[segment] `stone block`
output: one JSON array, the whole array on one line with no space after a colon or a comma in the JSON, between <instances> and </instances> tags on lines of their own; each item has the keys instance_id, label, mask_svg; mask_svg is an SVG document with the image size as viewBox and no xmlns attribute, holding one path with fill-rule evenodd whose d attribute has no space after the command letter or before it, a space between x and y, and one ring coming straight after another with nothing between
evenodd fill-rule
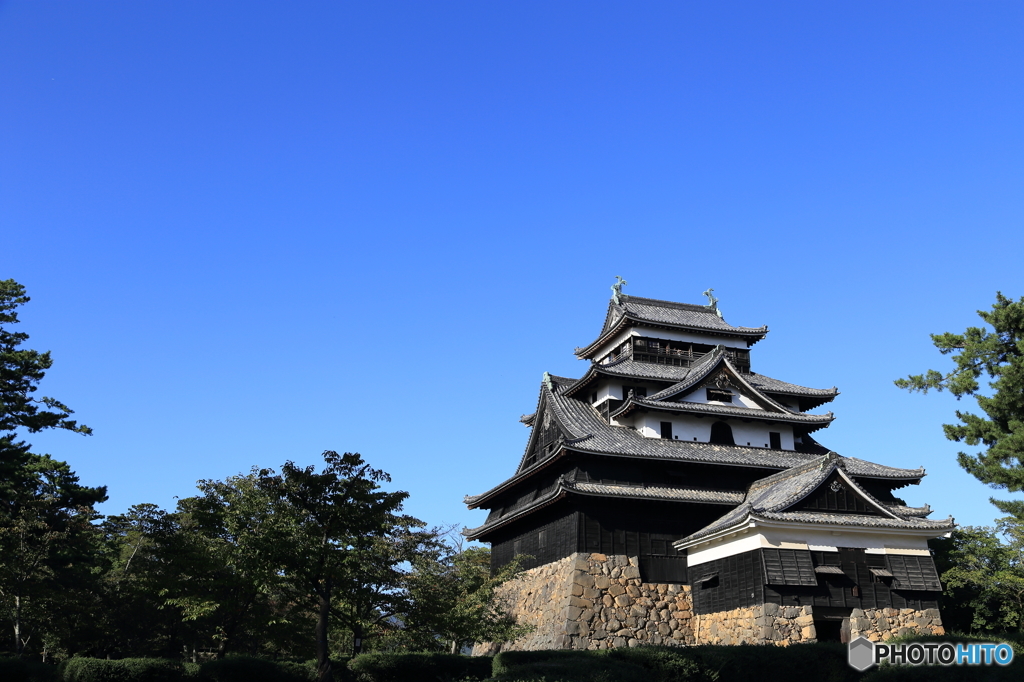
<instances>
[{"instance_id":1,"label":"stone block","mask_svg":"<svg viewBox=\"0 0 1024 682\"><path fill-rule=\"evenodd\" d=\"M583 609L577 606L570 605L566 607L564 617L565 621L566 620L574 621L578 619L583 612Z\"/></svg>"},{"instance_id":2,"label":"stone block","mask_svg":"<svg viewBox=\"0 0 1024 682\"><path fill-rule=\"evenodd\" d=\"M629 565L631 566L626 566L621 569L621 577L628 579L640 579L640 574L639 569L633 565Z\"/></svg>"},{"instance_id":3,"label":"stone block","mask_svg":"<svg viewBox=\"0 0 1024 682\"><path fill-rule=\"evenodd\" d=\"M778 615L780 609L779 605L772 603L765 603L763 606L763 612L765 615L774 616Z\"/></svg>"},{"instance_id":4,"label":"stone block","mask_svg":"<svg viewBox=\"0 0 1024 682\"><path fill-rule=\"evenodd\" d=\"M851 618L864 618L866 615L864 610L859 608L854 608L851 612Z\"/></svg>"},{"instance_id":5,"label":"stone block","mask_svg":"<svg viewBox=\"0 0 1024 682\"><path fill-rule=\"evenodd\" d=\"M613 606L614 602L612 596L608 594L604 594L602 598L602 602L605 607L609 607Z\"/></svg>"},{"instance_id":6,"label":"stone block","mask_svg":"<svg viewBox=\"0 0 1024 682\"><path fill-rule=\"evenodd\" d=\"M616 596L614 600L616 606L621 607L627 607L631 605L632 599L626 594L621 594Z\"/></svg>"},{"instance_id":7,"label":"stone block","mask_svg":"<svg viewBox=\"0 0 1024 682\"><path fill-rule=\"evenodd\" d=\"M800 634L801 638L806 641L816 639L816 630L815 626L811 625L810 626L806 626L801 629Z\"/></svg>"},{"instance_id":8,"label":"stone block","mask_svg":"<svg viewBox=\"0 0 1024 682\"><path fill-rule=\"evenodd\" d=\"M661 636L669 636L672 631L667 623L660 623L658 626L658 631Z\"/></svg>"},{"instance_id":9,"label":"stone block","mask_svg":"<svg viewBox=\"0 0 1024 682\"><path fill-rule=\"evenodd\" d=\"M600 562L606 562L608 558L606 554L600 553L593 553L589 556L591 561Z\"/></svg>"},{"instance_id":10,"label":"stone block","mask_svg":"<svg viewBox=\"0 0 1024 682\"><path fill-rule=\"evenodd\" d=\"M595 577L595 587L602 590L606 589L610 586L611 582L609 577L605 575L600 575Z\"/></svg>"},{"instance_id":11,"label":"stone block","mask_svg":"<svg viewBox=\"0 0 1024 682\"><path fill-rule=\"evenodd\" d=\"M612 641L611 646L617 648L622 648L627 646L627 639L623 637L615 637Z\"/></svg>"},{"instance_id":12,"label":"stone block","mask_svg":"<svg viewBox=\"0 0 1024 682\"><path fill-rule=\"evenodd\" d=\"M625 589L622 585L616 584L611 584L608 589L608 594L614 597L625 593Z\"/></svg>"},{"instance_id":13,"label":"stone block","mask_svg":"<svg viewBox=\"0 0 1024 682\"><path fill-rule=\"evenodd\" d=\"M795 621L796 626L801 627L805 627L813 624L813 615L803 615L796 618Z\"/></svg>"},{"instance_id":14,"label":"stone block","mask_svg":"<svg viewBox=\"0 0 1024 682\"><path fill-rule=\"evenodd\" d=\"M578 597L584 595L584 587L577 583L571 585L570 591L572 595Z\"/></svg>"},{"instance_id":15,"label":"stone block","mask_svg":"<svg viewBox=\"0 0 1024 682\"><path fill-rule=\"evenodd\" d=\"M593 602L576 596L571 596L569 602L570 605L582 609L588 609L593 607Z\"/></svg>"}]
</instances>

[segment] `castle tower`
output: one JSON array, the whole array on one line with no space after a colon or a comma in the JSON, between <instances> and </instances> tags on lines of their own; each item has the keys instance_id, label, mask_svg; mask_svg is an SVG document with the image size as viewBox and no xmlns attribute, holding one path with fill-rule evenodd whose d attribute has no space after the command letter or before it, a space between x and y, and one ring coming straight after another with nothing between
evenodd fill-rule
<instances>
[{"instance_id":1,"label":"castle tower","mask_svg":"<svg viewBox=\"0 0 1024 682\"><path fill-rule=\"evenodd\" d=\"M838 390L806 388L751 371L751 349L769 330L728 325L709 290L710 305L685 304L623 295L619 280L598 338L575 354L591 364L579 380L544 374L536 411L521 419L532 431L515 475L485 493L465 498L469 507L491 510L482 526L464 531L468 538L491 543L495 569L524 554L525 575L504 588L516 614L537 628L534 634L504 648L601 648L655 644L798 642L866 636L880 640L907 629L941 633L937 599L941 589L926 540L949 533L953 520L928 521L929 507L910 508L893 491L921 480L925 471L894 468L832 453L810 435L830 425L834 415L812 411L835 398Z\"/></svg>"}]
</instances>

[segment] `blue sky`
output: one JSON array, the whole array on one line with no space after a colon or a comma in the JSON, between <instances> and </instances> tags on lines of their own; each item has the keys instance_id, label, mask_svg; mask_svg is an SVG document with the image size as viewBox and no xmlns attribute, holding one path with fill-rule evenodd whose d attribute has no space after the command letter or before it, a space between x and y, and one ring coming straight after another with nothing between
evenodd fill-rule
<instances>
[{"instance_id":1,"label":"blue sky","mask_svg":"<svg viewBox=\"0 0 1024 682\"><path fill-rule=\"evenodd\" d=\"M594 339L616 274L628 279L628 294L693 302L713 286L729 323L773 329L752 351L753 370L812 387L839 386L835 422L818 440L842 454L930 471L923 484L903 496L967 524L989 524L996 515L988 489L960 470L940 428L957 406L947 395L914 396L893 388L892 379L949 362L930 347L929 332L963 331L996 295L1024 296L1024 44L1020 3L660 3L0 2L0 234L5 253L2 277L19 280L34 298L21 315L32 348L52 350L56 362L39 391L67 402L96 435L39 434L35 448L70 462L86 483L109 485L108 514L145 501L167 506L195 491L194 482L285 462L316 463L322 450L358 451L412 494L406 508L431 524L479 525L484 514L465 510L462 495L485 491L514 472L528 433L517 417L533 411L542 372L578 377L586 368L571 352Z\"/></svg>"}]
</instances>

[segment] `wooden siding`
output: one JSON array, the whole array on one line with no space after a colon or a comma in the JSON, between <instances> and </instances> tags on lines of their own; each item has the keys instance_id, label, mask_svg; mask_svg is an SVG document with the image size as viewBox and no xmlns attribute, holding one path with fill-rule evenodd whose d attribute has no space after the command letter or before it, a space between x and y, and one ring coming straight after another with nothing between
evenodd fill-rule
<instances>
[{"instance_id":1,"label":"wooden siding","mask_svg":"<svg viewBox=\"0 0 1024 682\"><path fill-rule=\"evenodd\" d=\"M753 606L763 603L764 599L763 571L760 550L750 551L690 567L690 576L693 581L692 592L695 613L705 614ZM699 583L700 577L716 574L711 580Z\"/></svg>"},{"instance_id":2,"label":"wooden siding","mask_svg":"<svg viewBox=\"0 0 1024 682\"><path fill-rule=\"evenodd\" d=\"M511 562L516 555L526 555L521 564L522 568L527 569L555 561L565 557L577 551L577 527L579 523L579 514L574 510L567 509L563 506L560 511L537 513L535 521L541 521L540 525L524 528L520 525L517 530L494 538L492 542L491 559L492 572Z\"/></svg>"},{"instance_id":3,"label":"wooden siding","mask_svg":"<svg viewBox=\"0 0 1024 682\"><path fill-rule=\"evenodd\" d=\"M790 509L794 511L802 511L806 510L865 515L881 515L877 508L871 504L859 493L851 489L848 485L836 472L829 477L809 496Z\"/></svg>"},{"instance_id":4,"label":"wooden siding","mask_svg":"<svg viewBox=\"0 0 1024 682\"><path fill-rule=\"evenodd\" d=\"M886 555L866 554L862 549L845 549L841 552L808 552L804 550L789 550L807 552L815 566L828 565L841 567L843 575L817 574L817 585L795 585L765 584L763 550L754 550L690 567L689 576L694 585L692 590L695 613L704 614L746 607L762 603L773 603L783 606L813 606L822 612L843 611L854 608L910 608L918 610L938 607L939 592L892 587L883 579L876 579L869 568L887 568ZM931 557L912 557L920 562L922 574L928 574L928 566L935 570ZM699 582L701 577L714 574L715 578L703 583Z\"/></svg>"},{"instance_id":5,"label":"wooden siding","mask_svg":"<svg viewBox=\"0 0 1024 682\"><path fill-rule=\"evenodd\" d=\"M810 552L814 565L828 565L841 567L843 575L819 574L817 587L771 585L765 586L765 601L786 606L805 606L849 608L911 608L919 610L938 607L938 592L902 589L891 585L883 579L878 579L870 572L871 568L882 569L887 568L885 555L865 553L862 549L841 548L840 552ZM931 557L919 557L923 561L934 566Z\"/></svg>"}]
</instances>

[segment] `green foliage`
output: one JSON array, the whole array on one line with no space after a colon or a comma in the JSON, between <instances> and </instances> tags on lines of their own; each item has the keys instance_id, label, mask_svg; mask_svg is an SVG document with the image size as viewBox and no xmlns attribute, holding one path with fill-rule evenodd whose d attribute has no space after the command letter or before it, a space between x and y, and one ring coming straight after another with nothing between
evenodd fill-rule
<instances>
[{"instance_id":1,"label":"green foliage","mask_svg":"<svg viewBox=\"0 0 1024 682\"><path fill-rule=\"evenodd\" d=\"M203 680L210 682L308 682L315 678L315 665L284 662L277 662L245 656L231 656L211 661L202 665L198 676Z\"/></svg>"},{"instance_id":2,"label":"green foliage","mask_svg":"<svg viewBox=\"0 0 1024 682\"><path fill-rule=\"evenodd\" d=\"M963 468L984 483L1013 492L1024 490L1024 359L1024 296L1016 302L997 292L997 299L991 311L978 311L979 315L993 330L973 326L961 334L944 333L930 336L942 355L953 355L954 369L946 373L932 370L895 381L898 387L912 391L948 390L959 399L965 396L974 396L985 417L957 410L959 424L943 424L946 438L986 449L978 454L958 453L958 461ZM1024 520L1024 501L991 500L1003 512ZM982 392L978 379L983 375L993 380L987 383L991 391Z\"/></svg>"},{"instance_id":3,"label":"green foliage","mask_svg":"<svg viewBox=\"0 0 1024 682\"><path fill-rule=\"evenodd\" d=\"M116 660L89 658L73 658L68 660L64 668L64 682L179 682L185 673L184 665L179 661L155 658L128 658Z\"/></svg>"},{"instance_id":4,"label":"green foliage","mask_svg":"<svg viewBox=\"0 0 1024 682\"><path fill-rule=\"evenodd\" d=\"M359 652L362 640L407 608L407 596L403 589L406 573L402 568L432 536L418 531L425 524L400 512L408 493L382 491L378 483L391 481L386 473L372 468L357 454L328 451L323 454L326 465L322 472L287 461L279 476L269 469L258 472L258 487L275 500L274 515L286 527L270 549L274 560L288 578L313 598L317 614L316 637L319 679L329 676L328 640L331 621L337 620L352 632L355 653Z\"/></svg>"},{"instance_id":5,"label":"green foliage","mask_svg":"<svg viewBox=\"0 0 1024 682\"><path fill-rule=\"evenodd\" d=\"M32 660L9 658L0 658L0 680L7 682L60 682L58 667Z\"/></svg>"},{"instance_id":6,"label":"green foliage","mask_svg":"<svg viewBox=\"0 0 1024 682\"><path fill-rule=\"evenodd\" d=\"M0 281L0 609L11 624L2 631L13 638L13 650L20 655L28 642L54 638L53 631L66 627L69 618L81 612L81 588L86 579L94 532L90 522L97 516L93 505L106 499L105 489L80 486L78 478L65 463L29 452L31 447L19 437L19 429L32 434L46 429L62 429L87 435L92 431L69 417L73 411L52 397L32 397L53 362L49 353L20 348L29 335L9 329L18 322L17 308L29 301L22 286L11 279ZM63 607L57 610L52 601L59 596Z\"/></svg>"},{"instance_id":7,"label":"green foliage","mask_svg":"<svg viewBox=\"0 0 1024 682\"><path fill-rule=\"evenodd\" d=\"M550 650L546 651L515 651L501 652L494 657L493 668L494 680L504 681L521 680L557 680L567 682L649 682L648 671L632 662L610 659L599 652L567 650Z\"/></svg>"},{"instance_id":8,"label":"green foliage","mask_svg":"<svg viewBox=\"0 0 1024 682\"><path fill-rule=\"evenodd\" d=\"M492 670L491 659L487 657L475 657L438 653L369 653L354 657L347 665L357 682L404 682L411 680L427 682L460 682L464 680L483 680L489 678Z\"/></svg>"},{"instance_id":9,"label":"green foliage","mask_svg":"<svg viewBox=\"0 0 1024 682\"><path fill-rule=\"evenodd\" d=\"M511 641L532 631L532 626L519 626L506 605L497 595L497 587L516 576L520 570L518 562L508 564L492 577L490 569L490 549L483 547L464 549L457 543L436 542L430 551L421 552L412 559L413 570L407 582L412 607L402 617L406 633L420 633L419 643L422 648L446 647L449 653L457 653L465 645L484 641L499 642Z\"/></svg>"},{"instance_id":10,"label":"green foliage","mask_svg":"<svg viewBox=\"0 0 1024 682\"><path fill-rule=\"evenodd\" d=\"M837 644L807 644L792 647L754 646L642 647L593 651L540 651L499 653L494 660L494 679L503 681L544 679L565 682L614 680L656 682L792 682L795 670L803 677L821 682L854 682L860 676L846 664L846 646Z\"/></svg>"},{"instance_id":11,"label":"green foliage","mask_svg":"<svg viewBox=\"0 0 1024 682\"><path fill-rule=\"evenodd\" d=\"M931 544L936 550L936 562L944 588L944 595L948 598L944 604L944 620L949 628L973 632L1024 631L1024 524L1014 516L999 520L996 527L965 527L955 530L948 540L934 540Z\"/></svg>"}]
</instances>

